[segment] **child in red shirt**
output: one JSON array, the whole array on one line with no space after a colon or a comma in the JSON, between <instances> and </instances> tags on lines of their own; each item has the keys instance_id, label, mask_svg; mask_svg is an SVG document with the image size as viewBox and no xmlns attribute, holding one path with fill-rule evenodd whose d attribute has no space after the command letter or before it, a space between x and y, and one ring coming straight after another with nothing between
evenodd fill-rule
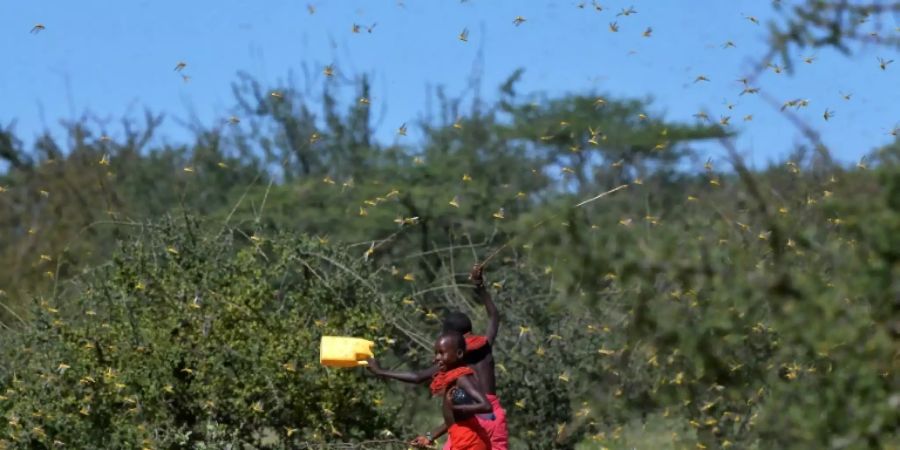
<instances>
[{"instance_id":1,"label":"child in red shirt","mask_svg":"<svg viewBox=\"0 0 900 450\"><path fill-rule=\"evenodd\" d=\"M488 314L488 326L484 335L473 335L471 321L468 316L460 312L453 312L447 315L443 322L443 332L448 333L459 333L464 336L466 348L464 362L473 369L489 402L493 406L491 414L478 414L477 420L487 432L490 438L492 450L508 450L508 432L505 412L496 394L496 383L495 364L492 348L499 330L500 317L498 310L485 286L482 265L474 265L469 277L474 286L475 295L485 307ZM376 375L416 384L422 383L433 378L439 372L437 366L416 372L397 372L382 369L376 360L369 359L367 368ZM443 448L445 450L452 450L452 436Z\"/></svg>"},{"instance_id":2,"label":"child in red shirt","mask_svg":"<svg viewBox=\"0 0 900 450\"><path fill-rule=\"evenodd\" d=\"M459 333L444 333L435 344L435 359L438 369L431 384L432 395L442 396L444 423L426 436L419 436L412 441L413 445L421 447L430 446L436 438L447 432L450 438L450 450L491 450L490 437L476 418L476 414L491 414L494 408L487 399L482 387L473 370L465 365L464 357L466 346L466 339Z\"/></svg>"}]
</instances>

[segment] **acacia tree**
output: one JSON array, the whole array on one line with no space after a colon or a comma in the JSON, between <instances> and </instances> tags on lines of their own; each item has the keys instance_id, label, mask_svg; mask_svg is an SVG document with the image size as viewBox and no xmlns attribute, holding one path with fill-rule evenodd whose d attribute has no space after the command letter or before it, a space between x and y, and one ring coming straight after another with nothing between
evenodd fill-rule
<instances>
[{"instance_id":1,"label":"acacia tree","mask_svg":"<svg viewBox=\"0 0 900 450\"><path fill-rule=\"evenodd\" d=\"M107 259L115 247L115 241L128 237L129 223L138 222L180 209L203 215L211 214L232 204L238 190L265 176L256 160L232 151L219 130L202 130L193 142L178 146L154 145L152 141L163 118L148 112L141 127L125 119L121 138L112 139L102 127L93 126L88 115L78 122L65 124L66 135L65 142L48 134L41 137L32 149L23 148L11 129L0 132L0 158L10 163L8 169L0 175L0 242L0 260L7 270L0 272L0 302L9 307L0 309L0 323L15 327L20 321L13 316L27 316L22 306L33 295L46 295L59 280L66 280L87 266Z\"/></svg>"},{"instance_id":2,"label":"acacia tree","mask_svg":"<svg viewBox=\"0 0 900 450\"><path fill-rule=\"evenodd\" d=\"M868 1L854 2L843 0L805 0L797 2L784 2L777 0L771 3L778 15L777 19L768 23L770 51L762 61L763 65L768 63L777 55L791 72L797 50L805 48L833 48L848 56L855 50L868 46L882 46L888 49L900 49L900 37L890 31L891 26L897 26L893 21L900 10L900 1Z\"/></svg>"}]
</instances>

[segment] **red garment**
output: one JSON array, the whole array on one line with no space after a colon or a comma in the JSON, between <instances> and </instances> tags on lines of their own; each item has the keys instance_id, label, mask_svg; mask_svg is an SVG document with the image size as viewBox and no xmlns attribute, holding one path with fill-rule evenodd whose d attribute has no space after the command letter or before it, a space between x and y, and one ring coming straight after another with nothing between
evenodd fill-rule
<instances>
[{"instance_id":1,"label":"red garment","mask_svg":"<svg viewBox=\"0 0 900 450\"><path fill-rule=\"evenodd\" d=\"M482 347L488 343L486 336L474 335L471 333L467 333L464 335L466 344L466 351L476 350Z\"/></svg>"},{"instance_id":2,"label":"red garment","mask_svg":"<svg viewBox=\"0 0 900 450\"><path fill-rule=\"evenodd\" d=\"M474 417L453 424L448 428L448 433L451 443L451 450L492 450L490 442L487 433Z\"/></svg>"},{"instance_id":3,"label":"red garment","mask_svg":"<svg viewBox=\"0 0 900 450\"><path fill-rule=\"evenodd\" d=\"M443 371L436 373L430 386L433 395L439 395L443 393L449 385L456 381L460 376L475 374L474 370L466 366L461 366L448 371Z\"/></svg>"},{"instance_id":4,"label":"red garment","mask_svg":"<svg viewBox=\"0 0 900 450\"><path fill-rule=\"evenodd\" d=\"M477 415L476 418L478 422L488 435L491 450L508 450L509 446L509 437L505 410L502 407L496 395L487 394L487 398L493 408L493 419L488 415ZM442 450L454 450L452 439L448 439Z\"/></svg>"}]
</instances>

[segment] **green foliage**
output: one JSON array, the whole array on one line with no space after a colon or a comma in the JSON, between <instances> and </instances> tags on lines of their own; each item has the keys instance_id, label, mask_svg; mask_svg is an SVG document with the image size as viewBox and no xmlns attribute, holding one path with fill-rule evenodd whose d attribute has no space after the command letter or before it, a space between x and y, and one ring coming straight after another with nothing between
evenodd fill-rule
<instances>
[{"instance_id":1,"label":"green foliage","mask_svg":"<svg viewBox=\"0 0 900 450\"><path fill-rule=\"evenodd\" d=\"M779 20L768 23L770 48L767 59L778 55L789 71L793 70L795 52L804 48L833 48L845 54L874 45L896 50L900 47L900 38L893 34L882 35L880 23L883 17L900 12L900 4L895 1L882 2L870 1L851 2L832 0L805 0L794 2L783 2L779 0L772 3L776 11L780 13Z\"/></svg>"},{"instance_id":2,"label":"green foliage","mask_svg":"<svg viewBox=\"0 0 900 450\"><path fill-rule=\"evenodd\" d=\"M589 315L584 314L579 318L571 317L576 308L562 307L560 295L552 286L552 274L534 270L523 259L518 261L508 258L489 274L495 301L502 315L500 332L493 348L496 362L498 393L507 415L517 448L540 449L572 449L590 427L585 426L590 418L591 407L581 399L597 388L591 381L600 377L597 350L602 347L609 331L597 325ZM462 310L475 319L475 333L483 329L485 314L482 306L466 299L471 288L457 285L451 274L445 274L430 285L416 285L413 293L407 297L405 315L415 318L421 315L424 320L433 324L431 335L436 335L439 329L431 311ZM409 348L408 343L398 342L394 349L400 358L418 360L420 366L425 366L432 356L418 348Z\"/></svg>"},{"instance_id":3,"label":"green foliage","mask_svg":"<svg viewBox=\"0 0 900 450\"><path fill-rule=\"evenodd\" d=\"M0 399L0 447L54 448L60 444L76 448L189 448L244 443L260 448L280 448L300 441L321 442L369 438L404 430L391 419L396 412L383 405L383 386L356 370L325 369L318 364L318 339L324 334L366 336L392 329L378 299L376 279L355 259L309 239L280 236L271 239L256 237L242 244L227 234L204 234L195 222L170 221L143 227L140 238L126 243L111 263L67 283L66 292L54 299L41 302L28 329L4 340L3 395Z\"/></svg>"},{"instance_id":4,"label":"green foliage","mask_svg":"<svg viewBox=\"0 0 900 450\"><path fill-rule=\"evenodd\" d=\"M7 270L0 272L0 300L21 315L27 315L24 306L33 295L47 295L57 279L66 279L76 274L83 268L106 260L115 248L116 240L126 238L129 225L183 208L197 214L211 214L232 205L234 190L241 189L260 175L256 162L228 155L219 132L207 131L199 134L194 145L177 147L156 147L144 152L162 118L147 113L143 127L137 127L126 121L124 137L117 142L81 123L67 125L69 148L64 149L48 134L41 138L33 151L27 151L20 146L10 130L0 130L0 137L7 136L8 145L0 155L13 162L9 170L0 175L0 241L0 260ZM11 317L5 310L0 315L0 322L8 324Z\"/></svg>"},{"instance_id":5,"label":"green foliage","mask_svg":"<svg viewBox=\"0 0 900 450\"><path fill-rule=\"evenodd\" d=\"M647 211L643 221L631 205L652 204L654 193L642 185L604 205L604 213L587 217L604 232L570 226L569 241L541 246L541 240L560 238L554 233L536 237L535 247L548 249L544 258L556 258L572 281L586 290L596 311L620 315L624 345L614 348L615 363L608 371L624 375L608 380L623 395L600 400L605 418L641 411L656 411L686 417L707 449L757 443L763 448L880 448L890 442L900 420L896 407L898 382L896 371L898 272L895 232L900 217L894 190L899 168L886 153L877 173L832 171L830 175L803 172L799 163L753 175L738 164L738 174L726 177L710 171L705 178L716 183L686 185L681 200ZM565 260L576 243L599 251L581 252ZM619 219L607 211L620 211Z\"/></svg>"},{"instance_id":6,"label":"green foliage","mask_svg":"<svg viewBox=\"0 0 900 450\"><path fill-rule=\"evenodd\" d=\"M423 421L421 394L377 381L356 371L326 371L315 362L315 344L322 333L367 336L381 342L380 353L393 366L423 367L431 363L431 344L446 310L465 310L483 326L481 306L473 303L461 278L472 263L491 256L486 273L503 318L496 349L499 394L508 412L515 448L625 447L645 427L679 444L712 448L878 448L897 444L899 382L897 373L900 223L900 156L897 143L875 152L868 165L849 170L832 164L824 153L808 159L801 150L784 165L751 172L734 159L735 172L707 165L700 174L687 169L694 141L729 137L719 128L671 123L653 115L647 102L582 95L530 102L516 96L514 75L502 88L502 100L461 113L458 103L441 97L441 120L419 123L426 136L420 146L382 145L371 139L365 79L354 85L354 103L341 110L337 86L330 81L321 95L321 118L313 100L296 89L278 88L278 97L248 78L235 87L243 120L226 131L200 130L191 146L145 148L158 120L149 115L145 129L114 143L81 126L70 127L73 147L64 151L46 136L31 153L23 151L11 131L0 132L0 154L11 166L0 178L0 236L0 258L10 270L0 273L4 359L0 363L0 438L10 447L46 448L56 439L77 448L113 441L155 448L213 448L239 442L258 448L381 438L386 430L404 439ZM147 225L143 218L195 213L207 217L203 223L169 221ZM625 182L629 188L578 208L577 202ZM28 298L38 298L31 317L18 307ZM316 238L291 238L281 233L304 233Z\"/></svg>"}]
</instances>

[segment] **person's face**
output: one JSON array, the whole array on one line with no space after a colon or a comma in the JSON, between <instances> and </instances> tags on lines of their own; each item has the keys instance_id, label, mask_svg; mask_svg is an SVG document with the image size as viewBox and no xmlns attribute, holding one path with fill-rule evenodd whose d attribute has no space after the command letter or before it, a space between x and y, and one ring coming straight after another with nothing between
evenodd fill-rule
<instances>
[{"instance_id":1,"label":"person's face","mask_svg":"<svg viewBox=\"0 0 900 450\"><path fill-rule=\"evenodd\" d=\"M454 345L454 340L447 338L440 338L435 344L435 353L434 362L438 365L439 369L444 370L454 367L457 365L462 356L462 352Z\"/></svg>"}]
</instances>

